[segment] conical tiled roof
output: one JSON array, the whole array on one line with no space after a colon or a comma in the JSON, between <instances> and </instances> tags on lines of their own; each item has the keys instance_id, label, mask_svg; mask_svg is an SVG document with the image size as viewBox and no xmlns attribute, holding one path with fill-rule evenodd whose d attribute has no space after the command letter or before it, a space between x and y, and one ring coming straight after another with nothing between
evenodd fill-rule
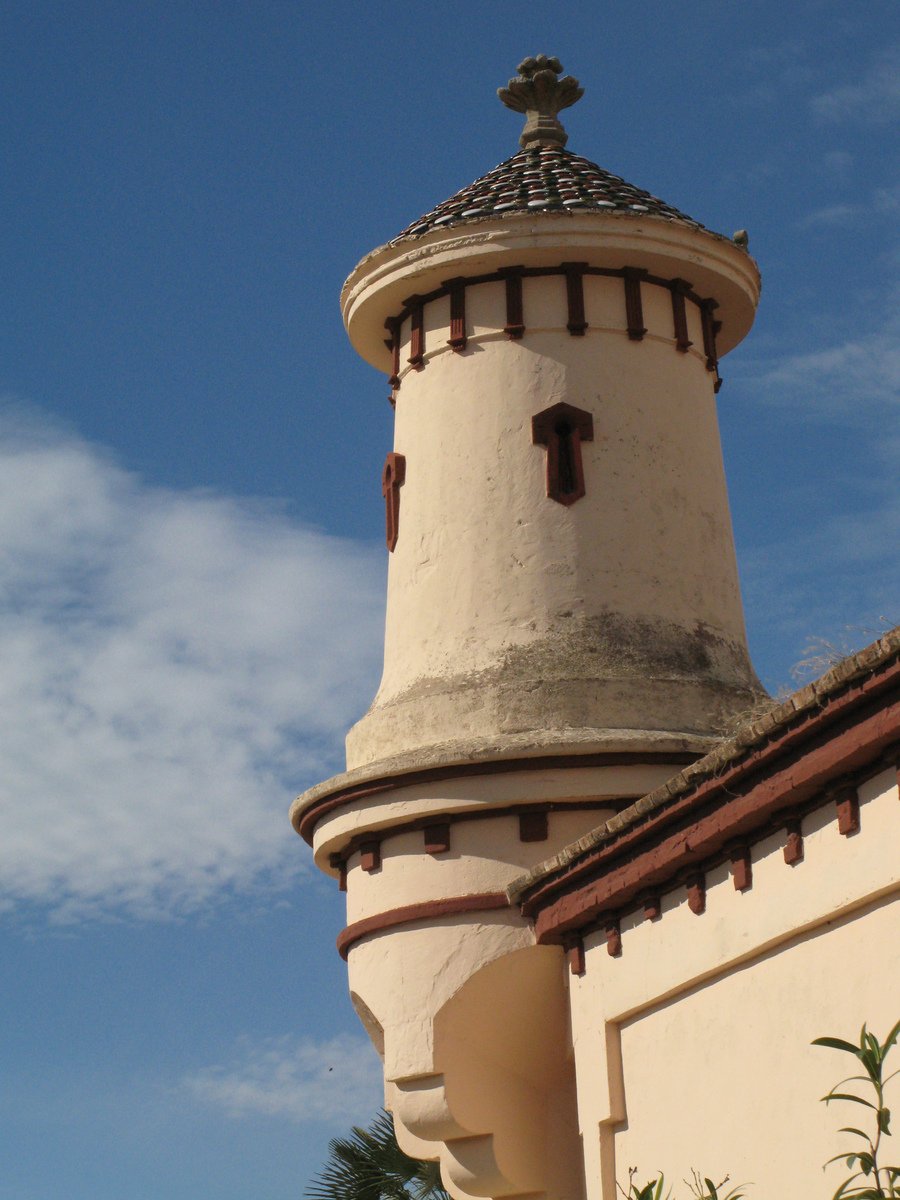
<instances>
[{"instance_id":1,"label":"conical tiled roof","mask_svg":"<svg viewBox=\"0 0 900 1200\"><path fill-rule=\"evenodd\" d=\"M656 215L697 228L705 228L687 215L584 158L554 144L539 144L525 148L412 223L393 240L420 237L432 230L467 222L512 215L567 212L619 212Z\"/></svg>"}]
</instances>

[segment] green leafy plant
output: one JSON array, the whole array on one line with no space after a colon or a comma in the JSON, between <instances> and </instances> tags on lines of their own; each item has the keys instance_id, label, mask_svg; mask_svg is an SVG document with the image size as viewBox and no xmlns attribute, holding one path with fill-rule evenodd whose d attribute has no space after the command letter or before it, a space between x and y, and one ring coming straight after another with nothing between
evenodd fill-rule
<instances>
[{"instance_id":1,"label":"green leafy plant","mask_svg":"<svg viewBox=\"0 0 900 1200\"><path fill-rule=\"evenodd\" d=\"M684 1181L696 1200L744 1200L744 1194L734 1187L726 1193L720 1190L729 1182L728 1175L717 1184L696 1170L692 1170L692 1179ZM627 1200L671 1200L673 1194L671 1190L665 1191L665 1181L662 1173L655 1179L642 1186L635 1182L636 1168L630 1168L627 1191L619 1185L619 1190Z\"/></svg>"},{"instance_id":2,"label":"green leafy plant","mask_svg":"<svg viewBox=\"0 0 900 1200\"><path fill-rule=\"evenodd\" d=\"M702 1177L698 1171L692 1169L692 1181L686 1181L693 1195L699 1200L744 1200L744 1194L736 1187L723 1194L720 1190L730 1181L727 1175L716 1185L707 1177ZM746 1185L738 1185L742 1187Z\"/></svg>"},{"instance_id":3,"label":"green leafy plant","mask_svg":"<svg viewBox=\"0 0 900 1200\"><path fill-rule=\"evenodd\" d=\"M307 1187L306 1196L311 1200L451 1200L441 1183L439 1163L421 1162L406 1155L397 1144L392 1117L382 1110L366 1129L353 1126L350 1137L333 1139L329 1144L329 1159L324 1168Z\"/></svg>"},{"instance_id":4,"label":"green leafy plant","mask_svg":"<svg viewBox=\"0 0 900 1200\"><path fill-rule=\"evenodd\" d=\"M671 1189L664 1193L665 1182L662 1174L656 1179L650 1181L641 1187L634 1181L637 1173L637 1168L630 1168L629 1171L627 1192L621 1185L617 1183L618 1189L627 1200L671 1200L672 1194Z\"/></svg>"},{"instance_id":5,"label":"green leafy plant","mask_svg":"<svg viewBox=\"0 0 900 1200\"><path fill-rule=\"evenodd\" d=\"M834 1194L833 1200L896 1200L900 1195L900 1167L884 1165L880 1160L883 1139L890 1136L891 1113L885 1102L885 1087L900 1071L884 1074L887 1056L900 1035L899 1020L882 1044L863 1024L858 1046L841 1038L823 1037L814 1040L813 1045L828 1047L854 1056L863 1067L865 1074L852 1075L840 1081L822 1100L827 1105L834 1101L851 1102L871 1110L874 1128L869 1132L856 1127L843 1127L839 1132L851 1134L862 1142L862 1148L833 1156L825 1165L842 1160L853 1173L846 1178ZM869 1099L842 1089L855 1081L866 1085L874 1099Z\"/></svg>"}]
</instances>

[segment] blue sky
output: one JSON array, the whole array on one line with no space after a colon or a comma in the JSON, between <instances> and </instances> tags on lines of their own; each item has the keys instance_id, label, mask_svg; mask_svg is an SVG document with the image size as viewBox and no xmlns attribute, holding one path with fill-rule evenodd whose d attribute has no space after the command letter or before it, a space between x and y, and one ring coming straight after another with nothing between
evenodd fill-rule
<instances>
[{"instance_id":1,"label":"blue sky","mask_svg":"<svg viewBox=\"0 0 900 1200\"><path fill-rule=\"evenodd\" d=\"M598 5L513 3L433 5L274 2L6 3L0 85L5 166L0 231L3 287L0 431L0 634L4 723L0 801L0 1200L294 1200L321 1161L328 1138L378 1105L375 1063L353 1018L333 940L343 921L339 896L315 875L285 816L292 794L340 768L342 734L372 697L379 676L384 560L379 475L392 423L384 379L354 357L339 322L338 289L355 262L427 209L514 152L520 121L493 98L525 54L556 53L587 91L566 117L570 147L723 232L746 227L765 285L753 334L722 363L721 424L752 653L770 690L793 686L791 671L813 638L847 650L897 620L900 333L900 7L891 2Z\"/></svg>"}]
</instances>

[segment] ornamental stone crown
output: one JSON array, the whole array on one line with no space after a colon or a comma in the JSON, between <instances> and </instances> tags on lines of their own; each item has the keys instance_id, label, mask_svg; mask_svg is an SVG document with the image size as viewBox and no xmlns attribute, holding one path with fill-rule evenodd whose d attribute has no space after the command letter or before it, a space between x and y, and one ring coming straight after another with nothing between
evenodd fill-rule
<instances>
[{"instance_id":1,"label":"ornamental stone crown","mask_svg":"<svg viewBox=\"0 0 900 1200\"><path fill-rule=\"evenodd\" d=\"M498 96L504 105L515 111L525 113L527 121L519 140L523 148L545 144L564 146L569 138L556 114L575 103L584 95L584 90L573 76L558 77L563 69L558 58L539 55L526 58L518 66L519 75L510 80L507 87L498 89Z\"/></svg>"}]
</instances>

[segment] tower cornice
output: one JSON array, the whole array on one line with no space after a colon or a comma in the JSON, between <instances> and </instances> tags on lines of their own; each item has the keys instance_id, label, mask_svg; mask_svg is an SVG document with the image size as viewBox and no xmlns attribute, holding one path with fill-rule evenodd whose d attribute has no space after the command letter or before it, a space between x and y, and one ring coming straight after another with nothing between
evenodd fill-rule
<instances>
[{"instance_id":1,"label":"tower cornice","mask_svg":"<svg viewBox=\"0 0 900 1200\"><path fill-rule=\"evenodd\" d=\"M474 279L512 266L547 267L574 260L583 261L591 268L618 270L640 268L666 282L688 279L696 296L715 302L717 319L721 324L717 339L718 353L723 356L744 338L752 325L761 287L758 266L743 247L703 229L647 214L603 213L523 215L486 219L450 229L436 229L413 241L390 242L363 258L344 284L341 297L342 314L354 349L371 365L390 373L391 355L385 348L385 323L397 317L410 295L422 296L441 289L448 277Z\"/></svg>"}]
</instances>

